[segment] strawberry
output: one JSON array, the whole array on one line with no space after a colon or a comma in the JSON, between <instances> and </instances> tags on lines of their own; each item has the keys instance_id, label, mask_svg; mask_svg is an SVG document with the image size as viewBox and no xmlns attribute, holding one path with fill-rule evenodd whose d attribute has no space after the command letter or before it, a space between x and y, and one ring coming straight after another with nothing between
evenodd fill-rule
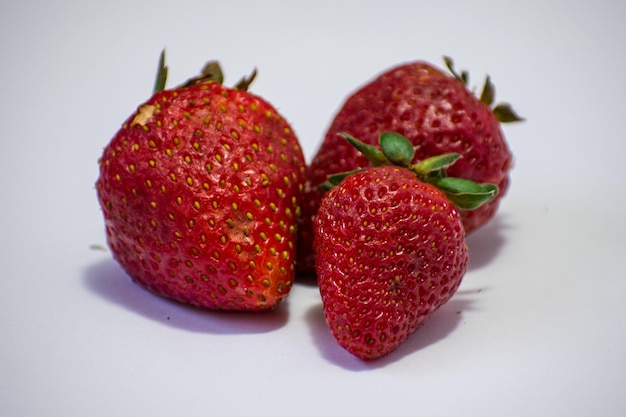
<instances>
[{"instance_id":1,"label":"strawberry","mask_svg":"<svg viewBox=\"0 0 626 417\"><path fill-rule=\"evenodd\" d=\"M305 172L305 161L297 138L288 122L265 100L248 92L247 88L255 74L241 80L234 89L221 85L221 71L215 61L206 65L201 75L176 88L164 89L167 72L162 53L154 95L131 114L106 147L99 161L100 173L96 185L97 195L104 214L107 241L114 257L135 282L156 294L208 309L260 311L273 308L290 293L295 272L296 221Z\"/></svg>"},{"instance_id":2,"label":"strawberry","mask_svg":"<svg viewBox=\"0 0 626 417\"><path fill-rule=\"evenodd\" d=\"M330 176L330 185L340 183L324 195L314 223L314 247L316 255L316 269L326 322L338 343L349 352L362 359L374 359L392 352L414 332L436 310L451 298L459 286L468 264L468 250L460 213L455 204L466 209L476 208L496 196L497 186L489 184L479 185L470 181L443 176L444 170L461 156L453 153L435 157L411 165L414 149L407 139L397 134L385 133L380 138L381 151L346 136L371 158L373 167L344 175Z\"/></svg>"},{"instance_id":3,"label":"strawberry","mask_svg":"<svg viewBox=\"0 0 626 417\"><path fill-rule=\"evenodd\" d=\"M428 63L420 61L404 64L389 70L361 88L348 98L333 120L318 151L312 160L307 172L307 184L302 209L303 215L300 221L298 267L303 272L310 272L313 268L311 221L318 209L323 194L317 187L325 181L328 175L366 166L369 161L336 134L346 132L371 145L375 144L381 133L388 131L398 132L408 138L416 147L415 160L422 160L428 157L451 152L465 156L449 169L449 175L468 179L478 183L492 183L497 185L500 191L497 198L474 211L461 211L464 228L468 233L480 227L493 217L501 199L508 190L512 156L500 127L500 123L522 120L506 103L493 106L495 88L487 76L480 99L467 89L468 76L466 72L458 74L454 71L452 59L445 58L452 77Z\"/></svg>"}]
</instances>

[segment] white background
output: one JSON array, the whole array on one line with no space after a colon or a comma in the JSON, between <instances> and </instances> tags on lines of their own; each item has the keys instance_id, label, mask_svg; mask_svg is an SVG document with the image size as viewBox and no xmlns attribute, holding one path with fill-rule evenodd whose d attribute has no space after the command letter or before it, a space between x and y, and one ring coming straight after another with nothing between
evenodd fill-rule
<instances>
[{"instance_id":1,"label":"white background","mask_svg":"<svg viewBox=\"0 0 626 417\"><path fill-rule=\"evenodd\" d=\"M624 173L626 90L626 3L619 1L339 1L166 1L36 2L9 0L0 4L0 204L0 416L93 416L320 415L537 416L622 416L626 411L626 242ZM166 46L172 86L195 74L208 59L220 59L230 85L257 66L260 72L251 90L271 101L293 125L310 160L334 113L349 93L389 66L421 58L440 65L442 54L453 56L459 69L471 69L471 84L480 87L486 72L492 76L499 100L512 102L528 122L503 127L516 159L511 188L496 219L469 238L472 262L460 291L396 352L376 362L363 363L338 347L323 321L319 295L314 285L296 284L287 302L271 314L253 315L204 312L160 299L135 286L106 252L90 248L105 243L102 219L94 189L99 154L125 118L150 95L159 51Z\"/></svg>"}]
</instances>

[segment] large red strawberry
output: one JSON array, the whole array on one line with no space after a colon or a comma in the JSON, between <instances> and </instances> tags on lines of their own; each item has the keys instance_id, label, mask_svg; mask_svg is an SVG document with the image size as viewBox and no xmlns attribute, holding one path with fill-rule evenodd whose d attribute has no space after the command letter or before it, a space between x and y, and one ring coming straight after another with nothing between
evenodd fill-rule
<instances>
[{"instance_id":1,"label":"large red strawberry","mask_svg":"<svg viewBox=\"0 0 626 417\"><path fill-rule=\"evenodd\" d=\"M404 64L389 70L365 85L349 97L336 115L307 171L307 184L302 207L303 213L299 233L298 269L304 272L311 271L314 265L311 244L312 235L311 222L319 206L323 193L317 189L328 175L366 166L368 161L339 136L338 132L346 132L369 144L375 144L381 133L388 131L397 132L407 137L416 147L415 160L450 152L460 153L464 157L448 170L450 175L468 179L480 183L493 183L499 187L500 193L496 199L476 210L461 212L465 231L470 232L484 224L495 214L501 198L508 190L512 156L500 127L500 122L521 120L507 104L492 106L494 99L494 88L488 77L479 99L466 86L468 78L467 73L456 74L450 59L445 58L452 77L426 62L421 61Z\"/></svg>"},{"instance_id":2,"label":"large red strawberry","mask_svg":"<svg viewBox=\"0 0 626 417\"><path fill-rule=\"evenodd\" d=\"M107 240L114 257L133 280L154 293L205 308L235 310L263 310L272 308L287 296L294 280L295 262L296 223L304 180L305 161L297 138L288 122L265 100L246 91L254 75L241 81L236 88L223 87L221 72L215 62L208 64L201 75L176 88L164 90L166 71L162 55L155 94L131 115L106 147L100 160L100 174L96 184L97 195L104 214Z\"/></svg>"},{"instance_id":3,"label":"large red strawberry","mask_svg":"<svg viewBox=\"0 0 626 417\"><path fill-rule=\"evenodd\" d=\"M342 181L324 196L314 222L314 246L317 258L316 268L326 321L339 344L351 353L363 359L374 359L390 353L409 337L436 310L450 299L460 285L468 263L468 251L460 215L452 201L467 209L478 207L495 196L497 189L494 185L479 185L469 181L445 177L444 170L458 158L459 154L447 154L412 165L413 147L405 138L395 134L384 134L381 138L382 153L361 144L360 148L374 155L373 166L349 175L342 180L342 176L331 177L331 184ZM401 166L389 165L390 161Z\"/></svg>"}]
</instances>

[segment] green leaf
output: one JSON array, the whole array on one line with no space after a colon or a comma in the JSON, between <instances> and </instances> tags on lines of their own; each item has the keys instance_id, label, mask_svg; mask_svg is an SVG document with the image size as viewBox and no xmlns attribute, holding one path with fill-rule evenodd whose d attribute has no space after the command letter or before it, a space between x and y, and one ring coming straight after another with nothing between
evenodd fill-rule
<instances>
[{"instance_id":1,"label":"green leaf","mask_svg":"<svg viewBox=\"0 0 626 417\"><path fill-rule=\"evenodd\" d=\"M358 169L350 171L334 174L327 175L327 181L321 184L320 184L319 188L324 191L327 191L338 185L347 177L351 175L362 171L364 169Z\"/></svg>"},{"instance_id":2,"label":"green leaf","mask_svg":"<svg viewBox=\"0 0 626 417\"><path fill-rule=\"evenodd\" d=\"M163 49L160 55L157 72L153 92L154 93L164 90L166 85L167 78L168 72L168 68L165 64L165 49Z\"/></svg>"},{"instance_id":3,"label":"green leaf","mask_svg":"<svg viewBox=\"0 0 626 417\"><path fill-rule=\"evenodd\" d=\"M200 75L190 78L179 87L187 87L203 82L214 82L222 84L224 79L223 73L219 62L215 61L208 61L202 69Z\"/></svg>"},{"instance_id":4,"label":"green leaf","mask_svg":"<svg viewBox=\"0 0 626 417\"><path fill-rule=\"evenodd\" d=\"M469 81L469 73L466 71L462 71L459 75L456 71L454 67L454 63L452 58L448 56L444 56L443 58L446 66L450 72L454 77L455 78L466 86L468 85Z\"/></svg>"},{"instance_id":5,"label":"green leaf","mask_svg":"<svg viewBox=\"0 0 626 417\"><path fill-rule=\"evenodd\" d=\"M495 97L495 87L491 81L489 76L487 74L485 81L483 89L480 97L480 101L491 107L494 101Z\"/></svg>"},{"instance_id":6,"label":"green leaf","mask_svg":"<svg viewBox=\"0 0 626 417\"><path fill-rule=\"evenodd\" d=\"M417 174L422 177L424 177L431 173L441 172L443 171L455 163L461 156L459 153L447 153L444 154L428 158L412 166L411 169Z\"/></svg>"},{"instance_id":7,"label":"green leaf","mask_svg":"<svg viewBox=\"0 0 626 417\"><path fill-rule=\"evenodd\" d=\"M387 159L394 164L400 166L405 167L409 165L413 159L415 154L415 149L412 143L404 136L394 132L386 132L381 134L379 141L382 152Z\"/></svg>"},{"instance_id":8,"label":"green leaf","mask_svg":"<svg viewBox=\"0 0 626 417\"><path fill-rule=\"evenodd\" d=\"M466 179L449 177L444 177L432 182L439 189L449 198L451 202L461 209L466 210L473 210L490 201L498 195L498 187L493 184L479 184Z\"/></svg>"},{"instance_id":9,"label":"green leaf","mask_svg":"<svg viewBox=\"0 0 626 417\"><path fill-rule=\"evenodd\" d=\"M386 158L382 151L375 147L367 144L363 142L344 132L337 133L350 142L358 151L364 155L373 166L389 165L390 161Z\"/></svg>"},{"instance_id":10,"label":"green leaf","mask_svg":"<svg viewBox=\"0 0 626 417\"><path fill-rule=\"evenodd\" d=\"M255 67L249 77L244 77L233 87L236 89L244 91L248 91L249 87L255 78L257 74L257 71Z\"/></svg>"},{"instance_id":11,"label":"green leaf","mask_svg":"<svg viewBox=\"0 0 626 417\"><path fill-rule=\"evenodd\" d=\"M502 123L516 122L525 120L524 118L519 116L512 108L509 103L503 103L496 105L493 109L493 113L497 120L498 120Z\"/></svg>"}]
</instances>

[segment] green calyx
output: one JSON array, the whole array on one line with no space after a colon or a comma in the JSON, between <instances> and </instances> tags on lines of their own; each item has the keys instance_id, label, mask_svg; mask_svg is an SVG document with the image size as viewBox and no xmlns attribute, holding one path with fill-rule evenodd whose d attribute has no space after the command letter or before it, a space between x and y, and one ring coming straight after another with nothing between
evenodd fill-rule
<instances>
[{"instance_id":1,"label":"green calyx","mask_svg":"<svg viewBox=\"0 0 626 417\"><path fill-rule=\"evenodd\" d=\"M384 132L379 139L380 149L362 142L347 133L338 134L347 140L368 159L372 166L395 165L412 171L419 180L430 184L441 190L453 204L464 210L472 210L494 199L498 193L498 187L493 184L479 184L466 179L451 177L446 176L446 169L455 163L462 156L457 153L448 153L428 158L422 161L412 164L415 153L415 148L407 138L395 132ZM359 169L353 171L330 175L325 183L319 187L327 191L342 182L346 177L363 170Z\"/></svg>"},{"instance_id":2,"label":"green calyx","mask_svg":"<svg viewBox=\"0 0 626 417\"><path fill-rule=\"evenodd\" d=\"M180 88L189 87L198 83L213 82L220 84L223 84L224 78L223 72L218 61L209 61L204 66L198 75L189 79L177 87ZM166 85L168 73L168 68L165 64L165 50L162 50L159 60L153 92L154 93L164 90ZM249 77L244 77L237 82L234 87L236 89L247 91L252 82L256 78L257 71L255 68Z\"/></svg>"},{"instance_id":3,"label":"green calyx","mask_svg":"<svg viewBox=\"0 0 626 417\"><path fill-rule=\"evenodd\" d=\"M494 104L495 100L495 87L491 81L490 77L487 75L480 95L479 100L491 108L496 119L502 123L506 123L524 121L525 119L517 114L509 103L502 103ZM454 77L460 82L467 87L469 86L469 74L466 70L459 73L455 70L453 59L445 55L443 58L447 68Z\"/></svg>"}]
</instances>

